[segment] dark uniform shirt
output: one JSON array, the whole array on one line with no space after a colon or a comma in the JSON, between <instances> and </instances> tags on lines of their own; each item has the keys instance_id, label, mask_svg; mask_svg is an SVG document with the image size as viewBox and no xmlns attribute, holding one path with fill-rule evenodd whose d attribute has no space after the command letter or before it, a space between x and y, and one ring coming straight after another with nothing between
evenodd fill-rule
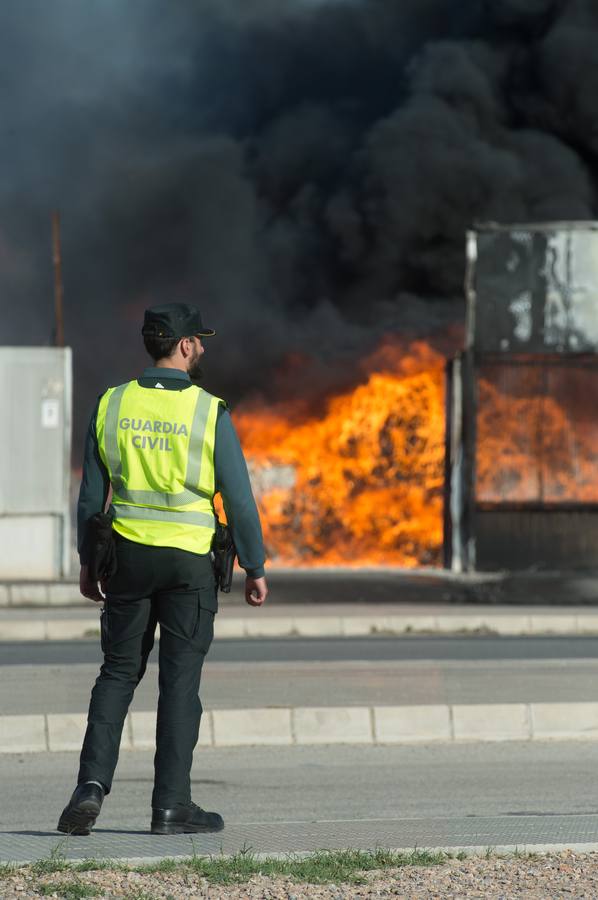
<instances>
[{"instance_id":1,"label":"dark uniform shirt","mask_svg":"<svg viewBox=\"0 0 598 900\"><path fill-rule=\"evenodd\" d=\"M221 493L227 518L236 546L239 563L249 575L257 578L263 576L265 556L260 522L242 450L230 416L227 410L220 405L217 418L214 457L216 491ZM104 510L110 487L109 474L100 456L96 431L98 402L90 420L86 441L82 480L78 504L78 547L81 563L86 565L85 550L85 536L88 520L96 513ZM150 367L144 371L138 382L142 387L155 388L158 383L166 390L180 390L188 388L191 384L188 374L182 370Z\"/></svg>"}]
</instances>

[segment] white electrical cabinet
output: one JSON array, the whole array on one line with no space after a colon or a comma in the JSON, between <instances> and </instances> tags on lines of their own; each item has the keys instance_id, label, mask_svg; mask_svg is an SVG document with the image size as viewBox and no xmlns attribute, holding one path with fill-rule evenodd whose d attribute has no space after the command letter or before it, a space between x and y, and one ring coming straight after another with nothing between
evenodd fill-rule
<instances>
[{"instance_id":1,"label":"white electrical cabinet","mask_svg":"<svg viewBox=\"0 0 598 900\"><path fill-rule=\"evenodd\" d=\"M0 579L44 580L64 577L70 572L70 468L72 409L72 357L70 348L0 347Z\"/></svg>"}]
</instances>

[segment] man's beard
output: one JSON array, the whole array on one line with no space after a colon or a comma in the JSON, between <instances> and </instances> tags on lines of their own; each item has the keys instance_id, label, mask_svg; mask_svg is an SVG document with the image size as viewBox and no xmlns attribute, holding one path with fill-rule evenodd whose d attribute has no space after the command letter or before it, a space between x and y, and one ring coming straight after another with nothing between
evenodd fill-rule
<instances>
[{"instance_id":1,"label":"man's beard","mask_svg":"<svg viewBox=\"0 0 598 900\"><path fill-rule=\"evenodd\" d=\"M203 371L200 365L201 355L196 351L192 361L187 371L190 379L194 381L198 381L202 380L203 376Z\"/></svg>"}]
</instances>

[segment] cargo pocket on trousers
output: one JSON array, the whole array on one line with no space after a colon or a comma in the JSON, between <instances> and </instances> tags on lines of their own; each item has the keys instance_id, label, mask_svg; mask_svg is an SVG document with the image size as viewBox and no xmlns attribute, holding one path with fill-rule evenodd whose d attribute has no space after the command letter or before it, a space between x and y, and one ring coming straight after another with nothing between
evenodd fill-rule
<instances>
[{"instance_id":1,"label":"cargo pocket on trousers","mask_svg":"<svg viewBox=\"0 0 598 900\"><path fill-rule=\"evenodd\" d=\"M214 618L217 611L217 597L215 587L211 587L198 589L198 619L194 639L199 650L205 654L207 653L212 642L214 631Z\"/></svg>"}]
</instances>

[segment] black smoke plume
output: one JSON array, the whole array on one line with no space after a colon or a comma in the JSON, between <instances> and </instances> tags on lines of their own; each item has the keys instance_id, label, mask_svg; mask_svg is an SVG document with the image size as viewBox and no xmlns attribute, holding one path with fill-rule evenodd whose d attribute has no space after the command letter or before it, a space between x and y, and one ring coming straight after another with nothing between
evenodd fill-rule
<instances>
[{"instance_id":1,"label":"black smoke plume","mask_svg":"<svg viewBox=\"0 0 598 900\"><path fill-rule=\"evenodd\" d=\"M206 387L234 402L255 391L268 393L273 373L291 350L313 356L334 383L387 331L434 329L462 315L464 230L474 222L591 218L596 212L598 57L598 6L594 0L285 0L191 0L84 3L74 0L5 0L0 7L1 160L0 171L0 287L3 311L0 344L48 344L52 333L51 209L62 215L67 340L75 349L76 435L80 439L94 397L108 385L133 377L145 361L138 331L144 306L175 299L197 300L206 321L219 330L206 355Z\"/></svg>"}]
</instances>

